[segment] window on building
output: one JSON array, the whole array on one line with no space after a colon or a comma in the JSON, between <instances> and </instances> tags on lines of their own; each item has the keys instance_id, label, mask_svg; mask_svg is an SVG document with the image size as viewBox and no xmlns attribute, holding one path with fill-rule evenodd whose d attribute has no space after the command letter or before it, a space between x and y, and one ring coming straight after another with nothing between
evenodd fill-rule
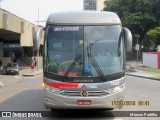
<instances>
[{"instance_id":1,"label":"window on building","mask_svg":"<svg viewBox=\"0 0 160 120\"><path fill-rule=\"evenodd\" d=\"M3 49L4 53L3 56L6 57L10 57L11 55L11 53L15 55L13 56L17 57L15 58L22 57L22 47L21 47L19 42L15 41L16 42L4 42L3 45Z\"/></svg>"}]
</instances>

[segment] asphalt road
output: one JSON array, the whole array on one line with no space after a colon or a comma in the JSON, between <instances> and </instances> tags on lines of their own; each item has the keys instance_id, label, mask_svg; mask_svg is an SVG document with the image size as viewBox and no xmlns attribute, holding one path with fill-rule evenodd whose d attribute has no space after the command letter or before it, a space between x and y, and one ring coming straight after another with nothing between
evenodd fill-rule
<instances>
[{"instance_id":1,"label":"asphalt road","mask_svg":"<svg viewBox=\"0 0 160 120\"><path fill-rule=\"evenodd\" d=\"M125 101L135 101L136 105L126 105L120 110L130 110L147 111L160 111L160 81L153 80L141 78L129 76L126 76L126 82L125 97ZM139 104L143 101L146 102L146 105L143 105ZM147 104L149 101L149 105Z\"/></svg>"},{"instance_id":2,"label":"asphalt road","mask_svg":"<svg viewBox=\"0 0 160 120\"><path fill-rule=\"evenodd\" d=\"M43 105L43 93L41 84L42 80L42 75L40 75L40 76L27 78L23 78L16 84L12 86L8 87L0 88L0 111L48 111L50 110L45 109ZM126 82L125 99L126 103L122 109L115 109L114 111L160 111L160 103L159 105L160 97L160 82L158 81L141 78L136 77L126 76ZM46 120L55 119L96 119L94 120L103 119L135 119L135 117L129 118L115 117L117 118L108 118L108 115L115 115L111 112L113 111L96 110L68 110L66 111L62 111L48 112L48 114L52 114L53 118L40 118L43 119L48 119ZM12 118L0 118L0 119L7 120L14 119ZM159 118L155 117L151 120L155 119L159 120L157 119ZM142 102L147 103L143 105L142 106ZM152 118L146 118L149 120ZM14 118L15 120L19 118ZM22 118L25 119L29 119L27 118ZM144 119L142 118L137 118L140 119Z\"/></svg>"}]
</instances>

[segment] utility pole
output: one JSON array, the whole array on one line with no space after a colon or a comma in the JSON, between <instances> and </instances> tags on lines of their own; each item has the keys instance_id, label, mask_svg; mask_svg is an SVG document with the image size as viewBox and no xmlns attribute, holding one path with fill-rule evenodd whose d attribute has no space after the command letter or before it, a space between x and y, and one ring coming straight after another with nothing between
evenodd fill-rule
<instances>
[{"instance_id":1,"label":"utility pole","mask_svg":"<svg viewBox=\"0 0 160 120\"><path fill-rule=\"evenodd\" d=\"M137 52L137 71L138 69L138 59L139 49L138 38L141 36L139 34L135 34L135 36L137 39L137 45L136 43L135 49Z\"/></svg>"},{"instance_id":2,"label":"utility pole","mask_svg":"<svg viewBox=\"0 0 160 120\"><path fill-rule=\"evenodd\" d=\"M39 29L40 25L39 27L40 24L38 23L42 22L46 22L46 20L44 20L40 21L39 19L40 15L40 9L38 7L38 17L37 15L38 19L38 20L33 22L37 22L37 29ZM36 58L37 64L37 72L39 69L39 49L40 48L36 49L36 55L35 55L37 59ZM38 47L40 47L39 44L40 46L40 41L39 39ZM38 38L41 39L41 38L42 37Z\"/></svg>"},{"instance_id":3,"label":"utility pole","mask_svg":"<svg viewBox=\"0 0 160 120\"><path fill-rule=\"evenodd\" d=\"M37 72L39 69L39 49L38 47L37 54ZM37 26L37 30L39 27L39 7L38 9L38 17ZM39 45L38 46L39 48Z\"/></svg>"}]
</instances>

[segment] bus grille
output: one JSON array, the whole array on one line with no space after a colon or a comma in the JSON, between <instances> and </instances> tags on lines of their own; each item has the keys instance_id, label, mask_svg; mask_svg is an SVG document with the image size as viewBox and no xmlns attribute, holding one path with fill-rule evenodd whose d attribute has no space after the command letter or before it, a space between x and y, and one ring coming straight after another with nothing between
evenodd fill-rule
<instances>
[{"instance_id":1,"label":"bus grille","mask_svg":"<svg viewBox=\"0 0 160 120\"><path fill-rule=\"evenodd\" d=\"M89 97L102 96L109 94L110 93L105 92L107 91L85 91L86 92L87 92L87 96ZM67 90L64 91L59 94L66 96L77 96L81 97L82 96L82 92L84 91L65 91Z\"/></svg>"}]
</instances>

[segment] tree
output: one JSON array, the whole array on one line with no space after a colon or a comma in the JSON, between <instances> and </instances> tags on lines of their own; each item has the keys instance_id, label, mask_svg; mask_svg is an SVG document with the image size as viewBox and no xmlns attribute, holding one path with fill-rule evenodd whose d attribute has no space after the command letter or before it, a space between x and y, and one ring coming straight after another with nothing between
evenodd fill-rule
<instances>
[{"instance_id":1,"label":"tree","mask_svg":"<svg viewBox=\"0 0 160 120\"><path fill-rule=\"evenodd\" d=\"M146 35L146 39L143 44L146 46L147 51L149 51L148 48L152 46L153 46L157 47L155 46L160 45L160 27L155 27L157 28L151 29L149 30Z\"/></svg>"},{"instance_id":2,"label":"tree","mask_svg":"<svg viewBox=\"0 0 160 120\"><path fill-rule=\"evenodd\" d=\"M141 38L141 40L146 38L145 36L148 30L149 30L157 26L157 24L160 24L160 10L159 8L160 0L152 1L154 0L106 0L105 2L105 6L104 10L107 10L115 12L118 14L122 21L122 24L127 27L131 30L132 34L140 34Z\"/></svg>"},{"instance_id":3,"label":"tree","mask_svg":"<svg viewBox=\"0 0 160 120\"><path fill-rule=\"evenodd\" d=\"M156 27L156 28L149 30L147 33L148 36L153 39L156 40L160 37L160 27Z\"/></svg>"}]
</instances>

